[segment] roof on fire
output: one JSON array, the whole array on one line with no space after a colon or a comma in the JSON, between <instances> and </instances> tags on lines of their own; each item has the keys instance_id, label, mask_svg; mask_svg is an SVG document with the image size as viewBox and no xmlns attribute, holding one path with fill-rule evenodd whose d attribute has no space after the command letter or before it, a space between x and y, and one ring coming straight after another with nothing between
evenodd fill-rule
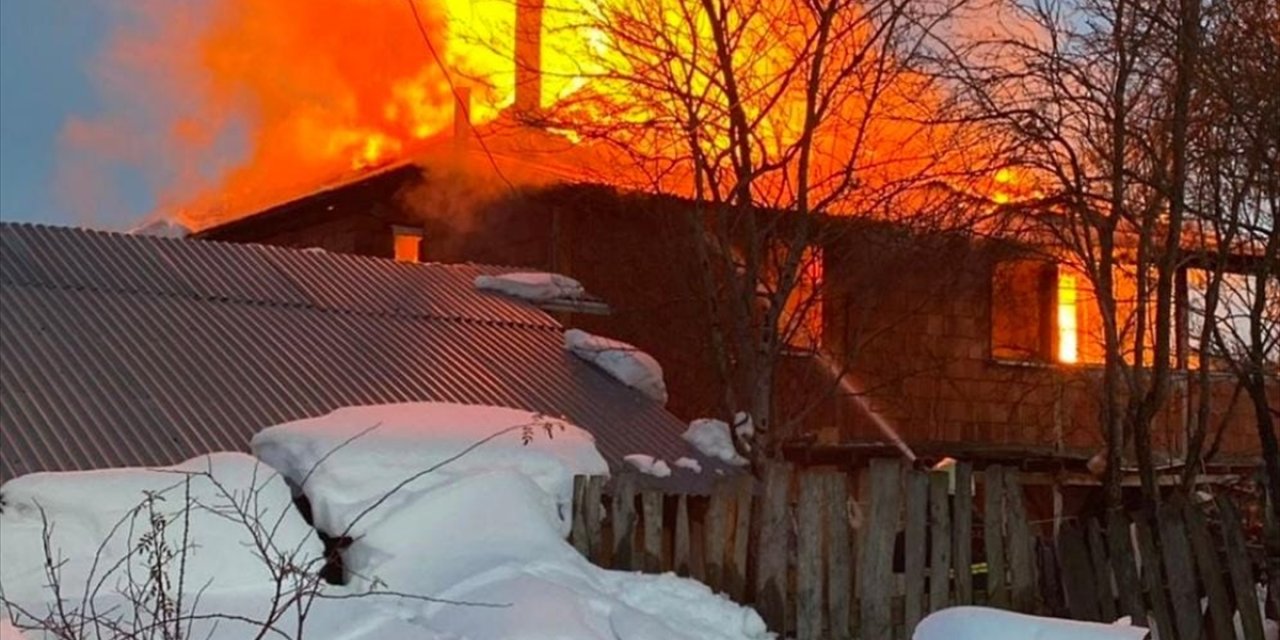
<instances>
[{"instance_id":1,"label":"roof on fire","mask_svg":"<svg viewBox=\"0 0 1280 640\"><path fill-rule=\"evenodd\" d=\"M668 489L704 492L721 466L699 455L679 436L685 426L664 408L564 350L561 324L534 306L472 287L476 275L504 270L480 265L405 264L388 260L303 250L6 223L0 225L0 341L0 478L36 471L170 464L209 451L246 449L251 435L267 425L328 412L342 406L409 401L442 401L509 406L564 417L593 433L610 466L619 469L626 454L645 453L670 460L689 455L702 461L701 475L678 468L661 484Z\"/></svg>"}]
</instances>

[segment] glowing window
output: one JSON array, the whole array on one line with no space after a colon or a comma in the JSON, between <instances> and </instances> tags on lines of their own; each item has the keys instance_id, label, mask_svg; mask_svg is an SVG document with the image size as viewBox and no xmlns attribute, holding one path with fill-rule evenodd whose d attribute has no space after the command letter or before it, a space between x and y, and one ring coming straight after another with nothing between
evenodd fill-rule
<instances>
[{"instance_id":1,"label":"glowing window","mask_svg":"<svg viewBox=\"0 0 1280 640\"><path fill-rule=\"evenodd\" d=\"M1075 363L1079 361L1078 284L1077 277L1069 274L1059 273L1057 280L1057 357L1060 362L1067 363Z\"/></svg>"},{"instance_id":2,"label":"glowing window","mask_svg":"<svg viewBox=\"0 0 1280 640\"><path fill-rule=\"evenodd\" d=\"M393 244L395 260L403 262L420 262L423 236L422 230L417 228L396 226L393 230Z\"/></svg>"}]
</instances>

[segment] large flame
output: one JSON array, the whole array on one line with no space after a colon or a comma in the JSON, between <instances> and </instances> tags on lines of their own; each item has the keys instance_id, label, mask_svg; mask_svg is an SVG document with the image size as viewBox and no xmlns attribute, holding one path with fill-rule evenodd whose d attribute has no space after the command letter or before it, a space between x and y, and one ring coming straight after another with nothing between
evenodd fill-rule
<instances>
[{"instance_id":1,"label":"large flame","mask_svg":"<svg viewBox=\"0 0 1280 640\"><path fill-rule=\"evenodd\" d=\"M95 71L106 87L107 114L99 119L72 121L64 131L66 176L82 177L94 157L143 166L158 196L157 211L195 227L208 226L308 192L352 172L371 169L418 154L454 121L455 89L466 87L472 122L478 126L495 119L512 103L515 91L514 32L516 4L509 0L415 0L416 4L392 0L218 0L209 4L141 0L120 5L127 12ZM585 120L644 119L672 106L631 94L638 88L602 82L588 61L628 55L599 28L584 24L583 0L546 0L542 33L542 105L570 104ZM871 152L864 170L916 171L934 155L928 134L886 119L877 126L877 147L896 150L907 163L893 166ZM764 70L755 91L774 81L768 70L785 64L786 47L768 47L770 35L762 32L760 46L743 47L738 64ZM785 104L761 120L760 136L784 147L794 135L804 114L795 106ZM918 79L904 77L886 99L892 108L916 117L928 91ZM838 157L844 135L835 124L819 150L822 157ZM65 190L83 192L100 180L58 185ZM686 46L704 46L701 33L689 37ZM607 12L612 1L595 0L594 10ZM579 133L569 126L558 132L575 141ZM579 98L611 93L604 103ZM659 12L654 20L677 20L681 17ZM997 186L1009 183L1010 176L996 175ZM101 200L81 192L83 201ZM672 3L657 1L660 12Z\"/></svg>"}]
</instances>

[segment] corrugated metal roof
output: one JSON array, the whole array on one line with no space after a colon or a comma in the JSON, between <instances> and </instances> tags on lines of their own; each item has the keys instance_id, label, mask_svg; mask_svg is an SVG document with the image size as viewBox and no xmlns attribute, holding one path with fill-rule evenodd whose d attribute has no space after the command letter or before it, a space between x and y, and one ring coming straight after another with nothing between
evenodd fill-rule
<instances>
[{"instance_id":1,"label":"corrugated metal roof","mask_svg":"<svg viewBox=\"0 0 1280 640\"><path fill-rule=\"evenodd\" d=\"M0 476L8 478L31 471L170 464L204 452L245 449L252 434L268 425L327 412L348 405L427 400L508 406L565 417L594 434L601 452L615 469L627 453L646 453L670 460L689 455L704 463L701 476L679 469L664 485L702 492L720 467L695 453L679 436L685 426L663 408L563 350L561 325L533 306L473 288L476 274L501 272L501 268L472 265L418 265L347 255L16 224L0 224Z\"/></svg>"}]
</instances>

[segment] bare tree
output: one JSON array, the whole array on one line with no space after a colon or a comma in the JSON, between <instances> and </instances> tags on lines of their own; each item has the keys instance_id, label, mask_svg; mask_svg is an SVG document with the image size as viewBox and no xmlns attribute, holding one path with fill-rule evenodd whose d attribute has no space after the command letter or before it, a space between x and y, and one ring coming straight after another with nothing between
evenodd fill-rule
<instances>
[{"instance_id":1,"label":"bare tree","mask_svg":"<svg viewBox=\"0 0 1280 640\"><path fill-rule=\"evenodd\" d=\"M619 4L601 0L571 18L556 17L561 29L598 36L579 53L583 63L571 71L587 85L531 119L591 142L611 183L679 197L685 201L697 296L704 307L722 416L749 415L755 426L751 443L741 436L737 444L757 461L777 455L783 440L805 416L804 407L781 409L776 401L780 360L788 354L807 353L831 371L818 396L831 395L849 370L847 358L832 358L821 336L823 248L853 228L849 220L888 222L928 231L969 228L971 176L998 161L999 155L970 126L939 116L950 108L952 97L933 75L933 64L946 48L939 44L968 1L852 0L641 0Z\"/></svg>"}]
</instances>

